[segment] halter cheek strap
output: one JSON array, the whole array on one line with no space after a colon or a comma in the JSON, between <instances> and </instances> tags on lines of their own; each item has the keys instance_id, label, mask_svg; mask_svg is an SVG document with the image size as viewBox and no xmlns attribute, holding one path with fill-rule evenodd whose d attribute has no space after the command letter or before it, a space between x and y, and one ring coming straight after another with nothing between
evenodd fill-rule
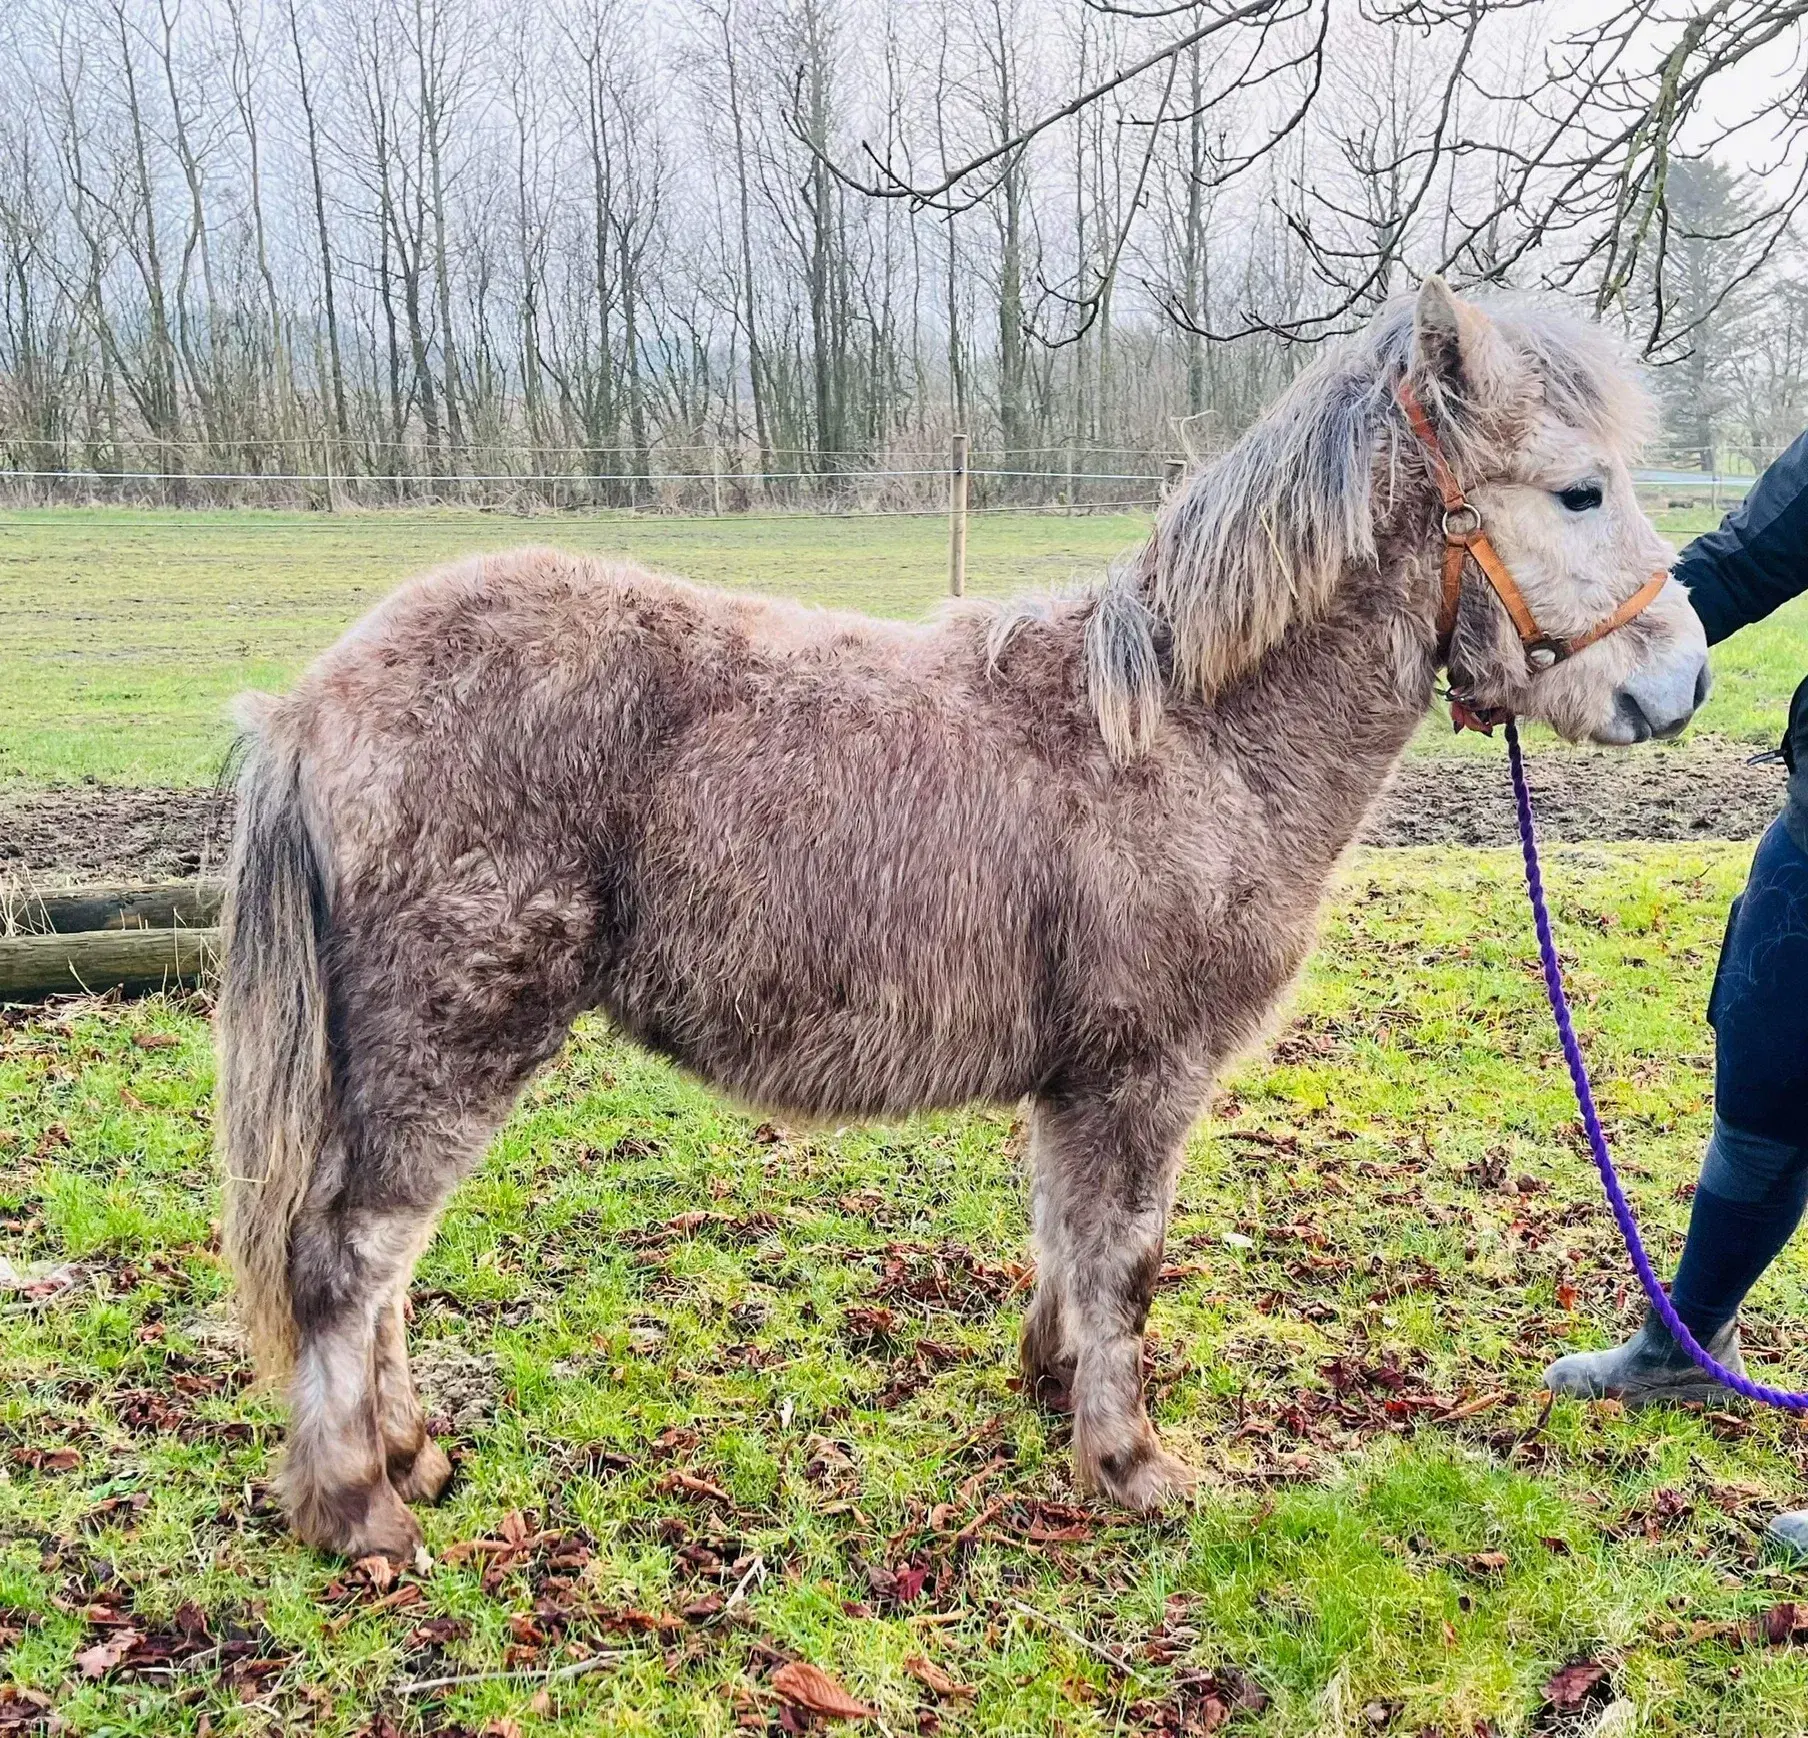
<instances>
[{"instance_id":1,"label":"halter cheek strap","mask_svg":"<svg viewBox=\"0 0 1808 1738\"><path fill-rule=\"evenodd\" d=\"M1535 674L1551 668L1632 621L1658 596L1670 578L1667 570L1659 569L1608 616L1580 634L1564 637L1545 633L1485 531L1479 510L1468 500L1420 400L1409 381L1402 378L1395 396L1424 454L1443 505L1442 524L1445 540L1441 599L1437 623L1439 664L1446 663L1456 622L1466 564L1472 557L1508 614L1524 648L1529 671ZM1463 707L1469 720L1485 716Z\"/></svg>"}]
</instances>

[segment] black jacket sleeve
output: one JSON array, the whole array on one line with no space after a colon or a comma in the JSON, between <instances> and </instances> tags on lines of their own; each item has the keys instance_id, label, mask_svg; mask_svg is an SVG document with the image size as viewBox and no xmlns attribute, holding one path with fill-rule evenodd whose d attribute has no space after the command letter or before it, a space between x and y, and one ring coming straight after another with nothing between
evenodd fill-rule
<instances>
[{"instance_id":1,"label":"black jacket sleeve","mask_svg":"<svg viewBox=\"0 0 1808 1738\"><path fill-rule=\"evenodd\" d=\"M1711 645L1760 619L1808 588L1808 432L1804 432L1756 481L1740 505L1724 518L1720 527L1695 539L1682 551L1673 572L1687 589Z\"/></svg>"}]
</instances>

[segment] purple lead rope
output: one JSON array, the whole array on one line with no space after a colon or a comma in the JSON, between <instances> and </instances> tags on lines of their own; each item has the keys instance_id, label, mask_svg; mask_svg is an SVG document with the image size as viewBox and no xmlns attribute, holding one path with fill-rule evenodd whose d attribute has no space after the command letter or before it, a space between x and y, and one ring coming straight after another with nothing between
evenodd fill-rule
<instances>
[{"instance_id":1,"label":"purple lead rope","mask_svg":"<svg viewBox=\"0 0 1808 1738\"><path fill-rule=\"evenodd\" d=\"M1730 1389L1750 1399L1797 1412L1808 1412L1808 1393L1790 1392L1756 1383L1720 1364L1699 1344L1678 1315L1650 1263L1608 1149L1570 1013L1546 903L1536 842L1533 811L1517 729L1508 719L1506 735L1528 891L1533 911L1547 993L1594 1161L1638 1277L1657 1315L1696 1365Z\"/></svg>"}]
</instances>

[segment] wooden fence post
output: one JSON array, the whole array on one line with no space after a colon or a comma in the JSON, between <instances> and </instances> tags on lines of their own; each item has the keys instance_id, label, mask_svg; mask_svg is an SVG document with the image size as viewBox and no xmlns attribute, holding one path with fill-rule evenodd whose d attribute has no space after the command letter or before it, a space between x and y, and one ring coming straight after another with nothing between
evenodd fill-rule
<instances>
[{"instance_id":1,"label":"wooden fence post","mask_svg":"<svg viewBox=\"0 0 1808 1738\"><path fill-rule=\"evenodd\" d=\"M1164 499L1171 496L1179 486L1184 476L1185 468L1185 461L1181 459L1170 459L1165 462L1162 494Z\"/></svg>"},{"instance_id":2,"label":"wooden fence post","mask_svg":"<svg viewBox=\"0 0 1808 1738\"><path fill-rule=\"evenodd\" d=\"M951 596L964 596L967 518L968 436L962 432L952 435L951 449L950 492L949 582Z\"/></svg>"},{"instance_id":3,"label":"wooden fence post","mask_svg":"<svg viewBox=\"0 0 1808 1738\"><path fill-rule=\"evenodd\" d=\"M336 513L337 509L333 463L332 436L330 431L323 429L322 436L322 466L326 487L326 511L330 514Z\"/></svg>"}]
</instances>

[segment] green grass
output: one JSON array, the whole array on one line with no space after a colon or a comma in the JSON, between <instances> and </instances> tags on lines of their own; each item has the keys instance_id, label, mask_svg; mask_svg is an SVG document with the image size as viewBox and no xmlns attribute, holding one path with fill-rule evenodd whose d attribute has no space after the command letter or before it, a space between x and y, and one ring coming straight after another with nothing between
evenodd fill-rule
<instances>
[{"instance_id":1,"label":"green grass","mask_svg":"<svg viewBox=\"0 0 1808 1738\"><path fill-rule=\"evenodd\" d=\"M379 596L410 573L462 554L535 540L629 556L700 580L885 614L916 615L935 605L946 588L946 527L938 517L684 519L621 515L526 519L488 512L401 512L335 516L251 511L204 513L87 509L0 512L0 785L79 781L191 785L212 779L227 740L226 703L242 687L279 687ZM1087 578L1144 535L1146 520L1135 515L1065 517L1028 514L975 517L969 543L970 589L987 595ZM1699 726L1743 741L1768 742L1779 732L1788 696L1808 660L1808 605L1796 604L1717 654L1718 687ZM1712 516L1700 511L1667 514L1665 528L1678 541L1708 526ZM1443 749L1448 734L1432 731L1424 746Z\"/></svg>"},{"instance_id":2,"label":"green grass","mask_svg":"<svg viewBox=\"0 0 1808 1738\"><path fill-rule=\"evenodd\" d=\"M451 1433L460 1477L426 1525L439 1563L389 1607L283 1535L264 1498L277 1422L221 1339L205 1009L167 1000L73 1007L0 1025L0 1231L13 1264L81 1262L82 1279L60 1297L0 1316L0 1627L17 1633L5 1669L59 1704L75 1733L387 1732L660 1733L781 1730L767 1679L778 1660L809 1659L880 1711L862 1730L1095 1735L1176 1731L1186 1673L1246 1674L1268 1706L1235 1715L1236 1734L1584 1732L1540 1710L1552 1672L1577 1658L1602 1662L1620 1733L1765 1735L1808 1730L1808 1652L1751 1638L1755 1614L1808 1593L1808 1577L1761 1566L1756 1532L1768 1511L1808 1496L1808 1427L1779 1413L1639 1415L1562 1403L1541 1421L1536 1376L1548 1355L1626 1331L1637 1307L1582 1147L1543 1003L1510 854L1362 853L1348 867L1316 961L1273 1060L1237 1072L1194 1141L1152 1324L1153 1409L1166 1438L1205 1473L1196 1508L1155 1525L1035 1506L1071 1503L1064 1423L1032 1411L1010 1381L1025 1229L1013 1128L995 1113L805 1135L761 1127L590 1023L527 1096L424 1260L415 1285L417 1347L496 1358L497 1404ZM1722 923L1749 846L1555 850L1550 879L1605 1115L1660 1262L1672 1260L1709 1111L1708 1034L1700 1016ZM172 1670L80 1677L75 1658L110 1634L109 1610L160 1645L196 1628L274 1663L260 1671L192 1640ZM1805 1266L1788 1255L1761 1286L1750 1317L1757 1362L1799 1386ZM536 1672L611 1648L622 1658L588 1678L487 1682L402 1700L403 1682L513 1667ZM489 1574L446 1548L501 1533L511 1512L562 1537ZM939 1704L904 1667L921 1653L978 1694ZM925 1590L900 1601L891 1575L927 1567ZM680 1471L723 1493L686 1497Z\"/></svg>"}]
</instances>

